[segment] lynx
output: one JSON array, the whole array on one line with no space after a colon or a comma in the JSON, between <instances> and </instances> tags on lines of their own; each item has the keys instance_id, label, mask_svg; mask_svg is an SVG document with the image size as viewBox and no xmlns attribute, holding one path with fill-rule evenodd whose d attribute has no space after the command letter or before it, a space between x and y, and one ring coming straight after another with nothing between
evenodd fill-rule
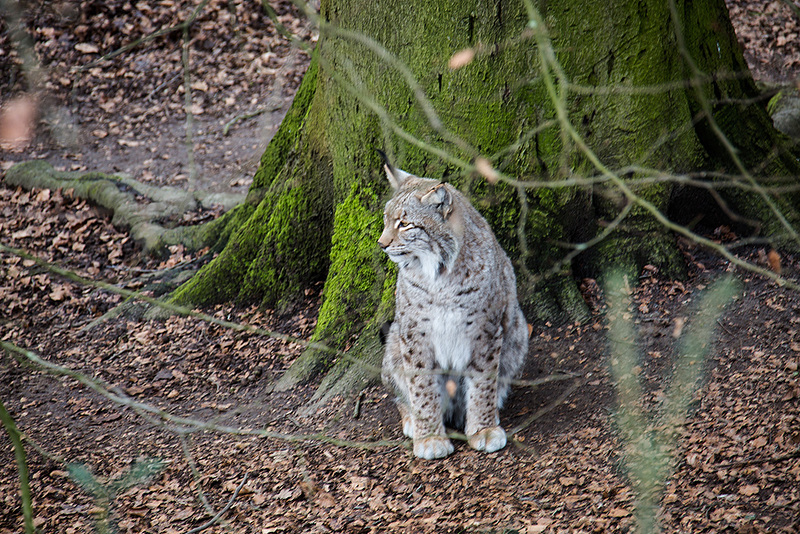
<instances>
[{"instance_id":1,"label":"lynx","mask_svg":"<svg viewBox=\"0 0 800 534\"><path fill-rule=\"evenodd\" d=\"M499 423L499 411L508 393L510 381L519 369L527 352L528 328L517 299L515 277L511 263L486 221L460 192L450 185L436 180L415 176L387 164L383 167L395 193L385 206L384 229L378 242L390 259L398 265L395 319L388 332L382 375L384 383L395 390L404 434L413 439L413 454L424 459L443 458L455 450L445 432L445 426L464 430L470 446L478 451L493 452L506 446L506 433Z\"/></svg>"}]
</instances>

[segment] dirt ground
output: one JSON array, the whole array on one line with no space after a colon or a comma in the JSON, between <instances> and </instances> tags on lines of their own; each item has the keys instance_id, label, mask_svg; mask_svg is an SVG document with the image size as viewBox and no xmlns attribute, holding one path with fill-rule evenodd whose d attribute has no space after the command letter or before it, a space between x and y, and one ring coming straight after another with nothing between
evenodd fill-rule
<instances>
[{"instance_id":1,"label":"dirt ground","mask_svg":"<svg viewBox=\"0 0 800 534\"><path fill-rule=\"evenodd\" d=\"M454 456L430 463L412 458L390 398L380 385L308 413L314 385L279 394L267 387L302 351L302 344L259 333L238 332L194 317L142 322L121 316L98 321L124 297L50 274L31 260L2 252L0 262L0 340L11 342L108 387L106 397L70 376L57 376L34 369L6 352L0 365L0 397L26 438L36 525L43 532L83 533L102 529L106 521L122 532L599 532L631 530L634 499L614 418L614 393L607 362L605 309L596 282L584 279L582 289L595 314L587 324L536 327L525 370L500 418L513 439L504 451L485 456L457 441ZM644 385L646 408L656 407L666 395L678 338L698 321L696 304L713 280L733 271L744 284L719 322L701 390L695 397L663 503L661 519L665 532L800 533L800 294L735 269L687 243L682 244L691 276L685 283L665 280L646 270L633 294L631 317L639 334L640 366L634 369ZM184 184L189 180L180 62L181 32L148 43L79 75L70 70L153 29L187 19L190 8L167 0L157 7L110 1L43 3L30 7L36 47L46 66L50 93L41 103L42 117L30 146L19 152L0 152L4 168L14 161L40 157L65 170L123 171L144 182ZM236 5L212 1L198 19L191 46L197 187L245 191L261 153L298 85L307 57L287 46L253 1ZM163 262L145 258L123 229L114 228L103 213L64 192L0 189L0 241L93 279L129 289L142 288L153 272L194 260L179 247ZM785 2L730 2L731 13L751 67L764 83L786 83L800 78L798 20ZM307 340L314 328L319 293L309 289L305 304L282 316L264 309L223 306L205 311L212 316ZM0 439L0 534L19 532L22 524L13 449ZM4 32L0 45L0 87L3 95L18 95L22 81L11 76L9 42ZM314 36L288 4L275 5L285 24L310 42ZM779 262L786 277L797 280L800 259L784 255ZM221 127L234 117L258 108L268 111L235 124L227 137ZM751 248L741 254L767 266L769 251ZM722 227L713 235L723 241L736 237ZM201 430L179 417L205 422Z\"/></svg>"}]
</instances>

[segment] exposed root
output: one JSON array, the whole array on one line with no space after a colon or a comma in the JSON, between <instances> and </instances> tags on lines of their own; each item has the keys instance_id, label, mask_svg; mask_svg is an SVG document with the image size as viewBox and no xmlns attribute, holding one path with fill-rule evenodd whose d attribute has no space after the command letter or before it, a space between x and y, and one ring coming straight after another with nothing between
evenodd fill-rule
<instances>
[{"instance_id":1,"label":"exposed root","mask_svg":"<svg viewBox=\"0 0 800 534\"><path fill-rule=\"evenodd\" d=\"M184 227L167 227L161 221L177 218L192 211L220 204L226 212L241 203L246 197L240 194L219 194L185 191L178 188L166 186L157 187L139 182L129 177L92 172L80 173L58 171L45 161L30 161L15 165L7 171L5 178L7 184L28 189L34 188L71 190L75 196L88 200L112 212L112 223L117 226L128 228L132 237L142 244L146 253L156 256L164 255L167 246L181 244L189 250L196 250L208 246L216 246L222 231L225 217L201 225Z\"/></svg>"}]
</instances>

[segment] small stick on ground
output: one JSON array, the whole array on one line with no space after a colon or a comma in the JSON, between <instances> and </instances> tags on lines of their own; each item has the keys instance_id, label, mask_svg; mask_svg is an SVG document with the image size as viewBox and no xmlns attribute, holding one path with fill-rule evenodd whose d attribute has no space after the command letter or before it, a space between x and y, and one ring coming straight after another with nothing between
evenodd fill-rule
<instances>
[{"instance_id":1,"label":"small stick on ground","mask_svg":"<svg viewBox=\"0 0 800 534\"><path fill-rule=\"evenodd\" d=\"M212 526L230 509L246 482L248 477L246 473L244 478L234 492L231 498L224 508L208 521L202 525L187 532L187 534L195 534Z\"/></svg>"},{"instance_id":2,"label":"small stick on ground","mask_svg":"<svg viewBox=\"0 0 800 534\"><path fill-rule=\"evenodd\" d=\"M800 458L800 448L790 453L776 457L768 457L721 464L716 467L721 468L736 468L762 464L767 463L775 464L797 458Z\"/></svg>"}]
</instances>

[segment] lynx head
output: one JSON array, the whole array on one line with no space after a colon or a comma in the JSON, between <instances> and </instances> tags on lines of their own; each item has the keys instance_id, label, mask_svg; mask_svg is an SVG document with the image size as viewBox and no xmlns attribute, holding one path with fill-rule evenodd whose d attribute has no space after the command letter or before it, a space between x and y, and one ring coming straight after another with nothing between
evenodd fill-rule
<instances>
[{"instance_id":1,"label":"lynx head","mask_svg":"<svg viewBox=\"0 0 800 534\"><path fill-rule=\"evenodd\" d=\"M449 185L436 180L417 177L387 164L384 166L388 179L394 190L394 196L387 202L384 212L384 229L378 241L381 247L400 268L417 269L432 279L451 269L460 249L463 234L456 190Z\"/></svg>"}]
</instances>

